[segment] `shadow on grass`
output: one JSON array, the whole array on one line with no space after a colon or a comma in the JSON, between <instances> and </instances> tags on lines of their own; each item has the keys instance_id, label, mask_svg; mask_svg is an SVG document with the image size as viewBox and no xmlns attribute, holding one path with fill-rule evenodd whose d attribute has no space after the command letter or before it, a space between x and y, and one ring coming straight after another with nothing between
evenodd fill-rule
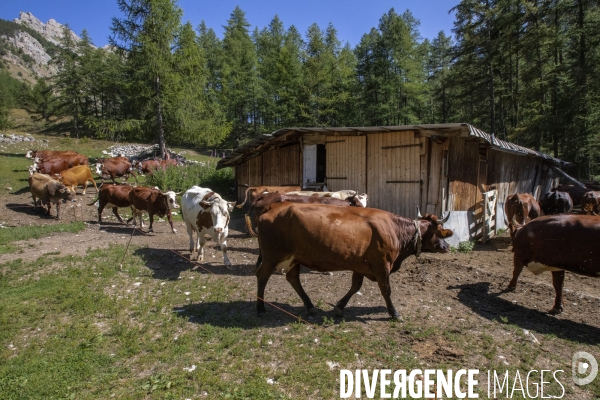
<instances>
[{"instance_id":1,"label":"shadow on grass","mask_svg":"<svg viewBox=\"0 0 600 400\"><path fill-rule=\"evenodd\" d=\"M502 293L489 293L489 283L485 282L480 283L450 286L446 288L451 289L461 289L457 296L458 300L476 313L489 320L495 320L501 317L508 319L506 323L516 325L524 329L552 335L578 343L595 344L600 343L600 329L596 327L570 320L559 319L540 311L528 308L499 297ZM546 305L550 309L551 303Z\"/></svg>"},{"instance_id":2,"label":"shadow on grass","mask_svg":"<svg viewBox=\"0 0 600 400\"><path fill-rule=\"evenodd\" d=\"M9 203L4 206L9 210L23 214L35 216L46 217L49 219L55 219L53 215L52 217L46 215L46 208L40 206L36 207L32 204ZM52 208L55 213L56 209L54 204ZM38 204L40 202L38 198Z\"/></svg>"},{"instance_id":3,"label":"shadow on grass","mask_svg":"<svg viewBox=\"0 0 600 400\"><path fill-rule=\"evenodd\" d=\"M199 264L189 260L190 256L188 248L173 249L173 251L165 249L149 248L141 248L134 251L134 254L142 258L148 268L153 271L153 278L160 279L177 280L182 272L192 270L202 274L227 275L244 276L254 276L254 265L235 265L228 267L223 265L220 253L214 258L215 262L204 262ZM128 232L131 233L131 227Z\"/></svg>"},{"instance_id":4,"label":"shadow on grass","mask_svg":"<svg viewBox=\"0 0 600 400\"><path fill-rule=\"evenodd\" d=\"M274 327L281 326L298 321L298 317L318 325L323 321L323 317L334 318L333 311L318 310L315 314L307 315L306 308L278 302L271 302L265 305L267 313L257 316L256 301L239 301L232 301L197 303L175 308L172 310L181 318L187 318L189 322L199 324L207 324L220 327L229 328L235 327L246 329L251 329L257 327ZM376 318L365 318L366 315L383 312L387 313L385 307L349 307L345 309L344 317L345 321L355 320L364 323L377 320L388 321L388 317Z\"/></svg>"}]
</instances>

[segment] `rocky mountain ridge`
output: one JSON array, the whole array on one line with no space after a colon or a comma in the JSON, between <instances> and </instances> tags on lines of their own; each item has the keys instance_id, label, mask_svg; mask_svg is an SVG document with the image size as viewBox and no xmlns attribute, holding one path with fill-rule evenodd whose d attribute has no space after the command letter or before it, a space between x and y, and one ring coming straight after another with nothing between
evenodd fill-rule
<instances>
[{"instance_id":1,"label":"rocky mountain ridge","mask_svg":"<svg viewBox=\"0 0 600 400\"><path fill-rule=\"evenodd\" d=\"M50 63L52 58L53 48L59 45L63 37L64 25L52 19L44 23L29 12L20 12L20 16L12 21L2 21L2 29L0 33L0 57L4 61L4 65L15 78L32 81L40 77L49 77L56 73L56 67ZM69 29L68 33L73 41L77 42L81 40L78 35Z\"/></svg>"}]
</instances>

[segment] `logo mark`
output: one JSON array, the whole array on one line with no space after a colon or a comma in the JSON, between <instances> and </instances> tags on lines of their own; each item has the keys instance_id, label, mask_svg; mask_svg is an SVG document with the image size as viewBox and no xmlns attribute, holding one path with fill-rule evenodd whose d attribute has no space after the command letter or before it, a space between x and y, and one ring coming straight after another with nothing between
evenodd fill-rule
<instances>
[{"instance_id":1,"label":"logo mark","mask_svg":"<svg viewBox=\"0 0 600 400\"><path fill-rule=\"evenodd\" d=\"M580 386L586 385L592 382L596 377L598 373L598 364L595 358L588 352L581 351L574 354L572 360L572 375L574 383ZM578 377L585 374L589 374L584 378Z\"/></svg>"}]
</instances>

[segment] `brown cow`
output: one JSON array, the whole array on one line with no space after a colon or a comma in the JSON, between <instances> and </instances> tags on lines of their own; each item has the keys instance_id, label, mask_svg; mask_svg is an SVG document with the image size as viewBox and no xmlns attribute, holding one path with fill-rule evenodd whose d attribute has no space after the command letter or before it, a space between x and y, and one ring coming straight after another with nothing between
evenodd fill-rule
<instances>
[{"instance_id":1,"label":"brown cow","mask_svg":"<svg viewBox=\"0 0 600 400\"><path fill-rule=\"evenodd\" d=\"M133 187L126 185L104 184L99 188L97 197L90 203L87 205L92 205L97 201L99 202L98 207L98 221L100 225L102 222L102 213L105 207L111 207L114 214L121 223L125 223L118 213L118 208L131 207L131 202L129 198L129 194ZM127 222L131 221L132 217Z\"/></svg>"},{"instance_id":2,"label":"brown cow","mask_svg":"<svg viewBox=\"0 0 600 400\"><path fill-rule=\"evenodd\" d=\"M77 152L73 151L66 151L44 150L41 151L37 150L28 150L25 157L28 158L32 159L39 158L52 158L53 156L66 155L71 155L78 154Z\"/></svg>"},{"instance_id":3,"label":"brown cow","mask_svg":"<svg viewBox=\"0 0 600 400\"><path fill-rule=\"evenodd\" d=\"M586 214L590 214L597 215L600 213L600 191L589 191L583 196L581 205L582 213Z\"/></svg>"},{"instance_id":4,"label":"brown cow","mask_svg":"<svg viewBox=\"0 0 600 400\"><path fill-rule=\"evenodd\" d=\"M507 197L504 206L507 225L510 222L517 223L521 225L540 216L541 212L540 206L533 196L528 193L516 194Z\"/></svg>"},{"instance_id":5,"label":"brown cow","mask_svg":"<svg viewBox=\"0 0 600 400\"><path fill-rule=\"evenodd\" d=\"M572 201L574 206L581 204L581 200L585 194L591 190L589 188L581 187L577 185L568 184L566 185L560 185L550 191L555 191L564 192L568 193Z\"/></svg>"},{"instance_id":6,"label":"brown cow","mask_svg":"<svg viewBox=\"0 0 600 400\"><path fill-rule=\"evenodd\" d=\"M269 193L263 193L252 203L246 215L246 225L250 235L256 237L257 235L253 229L251 220L249 215L253 210L255 214L255 221L257 221L259 217L270 209L273 204L280 203L286 201L295 203L314 204L325 204L339 206L348 206L363 207L363 204L360 199L356 196L346 200L342 200L332 197L327 197L307 196L295 194Z\"/></svg>"},{"instance_id":7,"label":"brown cow","mask_svg":"<svg viewBox=\"0 0 600 400\"><path fill-rule=\"evenodd\" d=\"M286 202L275 204L258 219L258 236L260 251L256 266L256 273L258 285L257 298L257 311L264 314L264 290L271 275L277 270L286 273L286 278L300 297L310 313L314 306L302 287L299 277L300 265L319 271L353 271L352 284L348 293L337 304L334 311L341 316L344 308L352 296L361 288L364 277L377 282L391 317L396 319L400 316L392 304L389 275L399 270L403 260L414 254L418 256L421 250L425 251L445 253L451 248L443 239L451 236L453 232L442 227L443 221L438 221L435 215L419 216L417 221L377 209L291 203Z\"/></svg>"},{"instance_id":8,"label":"brown cow","mask_svg":"<svg viewBox=\"0 0 600 400\"><path fill-rule=\"evenodd\" d=\"M40 163L35 162L29 169L30 176L31 175L36 172L43 174L51 175L52 176L58 174L63 171L68 170L69 166L68 162L63 159L57 158L55 159L51 159L47 161L40 161Z\"/></svg>"},{"instance_id":9,"label":"brown cow","mask_svg":"<svg viewBox=\"0 0 600 400\"><path fill-rule=\"evenodd\" d=\"M57 219L60 219L60 200L64 203L68 200L75 201L75 200L70 192L65 186L48 175L36 173L30 176L28 180L33 200L36 207L38 197L42 206L46 202L48 206L46 215L50 215L51 206L52 202L56 204L57 212Z\"/></svg>"},{"instance_id":10,"label":"brown cow","mask_svg":"<svg viewBox=\"0 0 600 400\"><path fill-rule=\"evenodd\" d=\"M40 162L55 160L63 160L67 162L69 168L76 166L85 165L89 165L89 161L88 157L77 153L72 154L54 155L47 157L37 157L33 160Z\"/></svg>"},{"instance_id":11,"label":"brown cow","mask_svg":"<svg viewBox=\"0 0 600 400\"><path fill-rule=\"evenodd\" d=\"M125 157L113 157L115 158L101 159L99 161L96 165L96 172L101 178L103 184L105 180L111 179L114 185L116 184L115 177L124 177L127 183L130 173L134 178L137 183L137 177L133 169L132 163Z\"/></svg>"},{"instance_id":12,"label":"brown cow","mask_svg":"<svg viewBox=\"0 0 600 400\"><path fill-rule=\"evenodd\" d=\"M142 174L152 174L152 171L162 166L160 160L145 160L143 161L135 161L133 165L133 168L137 168L139 173Z\"/></svg>"},{"instance_id":13,"label":"brown cow","mask_svg":"<svg viewBox=\"0 0 600 400\"><path fill-rule=\"evenodd\" d=\"M518 277L525 266L533 273L537 275L545 271L551 271L553 284L555 291L555 305L548 313L557 314L563 311L562 293L565 271L592 277L600 277L600 225L597 217L588 215L563 215L542 216L522 226L515 226L512 234L514 255L513 262L514 266L512 279L507 289L512 291L516 289Z\"/></svg>"},{"instance_id":14,"label":"brown cow","mask_svg":"<svg viewBox=\"0 0 600 400\"><path fill-rule=\"evenodd\" d=\"M142 212L147 211L150 218L149 232L153 232L153 219L155 214L162 218L166 215L172 229L173 234L177 232L173 225L171 210L180 208L176 200L177 193L171 191L165 192L149 187L135 187L130 191L129 196L133 213L133 224L136 225L136 215L139 217L141 229L143 226Z\"/></svg>"},{"instance_id":15,"label":"brown cow","mask_svg":"<svg viewBox=\"0 0 600 400\"><path fill-rule=\"evenodd\" d=\"M58 180L66 186L76 195L76 186L81 185L83 186L83 190L82 194L85 195L86 193L88 182L92 181L91 182L98 192L98 189L93 177L91 171L87 165L80 165L82 166L77 166L64 171L60 172Z\"/></svg>"},{"instance_id":16,"label":"brown cow","mask_svg":"<svg viewBox=\"0 0 600 400\"><path fill-rule=\"evenodd\" d=\"M254 187L248 187L245 192L244 202L236 206L236 208L243 208L247 201L252 205L257 197L264 193L287 193L293 191L300 191L302 187L298 186L258 186Z\"/></svg>"},{"instance_id":17,"label":"brown cow","mask_svg":"<svg viewBox=\"0 0 600 400\"><path fill-rule=\"evenodd\" d=\"M545 194L542 198L539 203L541 209L545 215L551 215L571 212L573 208L573 201L568 192L564 192L553 189L551 191Z\"/></svg>"}]
</instances>

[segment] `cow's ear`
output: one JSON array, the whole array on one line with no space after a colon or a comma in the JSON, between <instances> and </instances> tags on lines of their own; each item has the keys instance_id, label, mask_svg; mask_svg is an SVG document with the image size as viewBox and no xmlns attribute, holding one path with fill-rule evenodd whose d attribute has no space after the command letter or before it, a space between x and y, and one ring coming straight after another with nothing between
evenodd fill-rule
<instances>
[{"instance_id":1,"label":"cow's ear","mask_svg":"<svg viewBox=\"0 0 600 400\"><path fill-rule=\"evenodd\" d=\"M453 235L453 231L449 229L439 229L437 233L440 237L445 238L450 237Z\"/></svg>"}]
</instances>

